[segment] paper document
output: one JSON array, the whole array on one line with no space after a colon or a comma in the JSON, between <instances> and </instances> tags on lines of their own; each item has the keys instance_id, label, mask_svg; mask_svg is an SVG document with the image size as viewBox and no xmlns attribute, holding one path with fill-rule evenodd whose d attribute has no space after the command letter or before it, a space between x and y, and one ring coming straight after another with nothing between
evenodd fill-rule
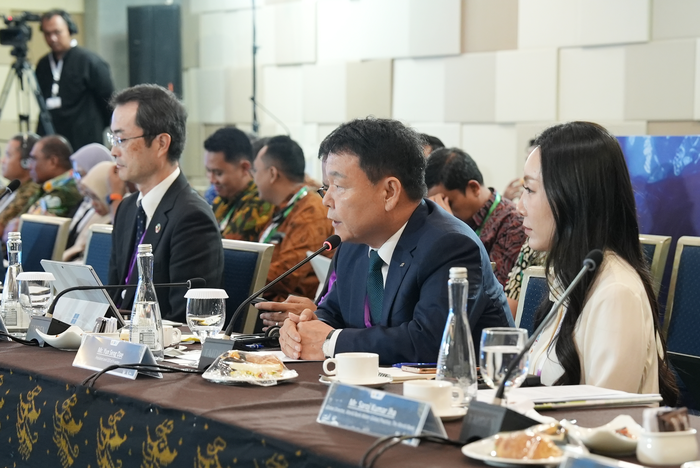
<instances>
[{"instance_id":1,"label":"paper document","mask_svg":"<svg viewBox=\"0 0 700 468\"><path fill-rule=\"evenodd\" d=\"M524 401L532 401L537 409L553 409L598 406L630 406L651 404L662 401L660 394L637 394L587 385L575 385L571 386L550 386L518 388L508 391L506 398L507 404L518 404ZM478 390L477 400L489 403L493 401L495 390Z\"/></svg>"}]
</instances>

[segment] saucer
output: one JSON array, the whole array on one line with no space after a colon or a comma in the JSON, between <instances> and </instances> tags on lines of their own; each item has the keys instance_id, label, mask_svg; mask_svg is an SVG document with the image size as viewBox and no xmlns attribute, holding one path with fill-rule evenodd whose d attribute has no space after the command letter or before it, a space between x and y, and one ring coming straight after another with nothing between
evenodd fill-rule
<instances>
[{"instance_id":1,"label":"saucer","mask_svg":"<svg viewBox=\"0 0 700 468\"><path fill-rule=\"evenodd\" d=\"M444 421L450 421L460 419L466 415L467 408L463 407L453 407L448 410L444 412L435 412L435 415L439 417Z\"/></svg>"},{"instance_id":2,"label":"saucer","mask_svg":"<svg viewBox=\"0 0 700 468\"><path fill-rule=\"evenodd\" d=\"M377 376L374 380L367 382L356 382L340 381L336 376L320 375L319 382L329 385L329 384L337 382L338 383L342 383L348 385L354 385L370 387L380 387L389 383L393 381L392 377Z\"/></svg>"}]
</instances>

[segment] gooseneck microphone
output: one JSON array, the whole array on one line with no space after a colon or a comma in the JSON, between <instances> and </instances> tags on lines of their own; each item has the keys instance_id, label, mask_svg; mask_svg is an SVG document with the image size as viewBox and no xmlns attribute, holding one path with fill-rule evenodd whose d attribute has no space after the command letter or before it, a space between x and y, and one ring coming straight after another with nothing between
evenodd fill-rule
<instances>
[{"instance_id":1,"label":"gooseneck microphone","mask_svg":"<svg viewBox=\"0 0 700 468\"><path fill-rule=\"evenodd\" d=\"M333 234L324 241L323 246L312 254L303 259L303 260L269 283L262 288L255 292L249 297L241 303L232 316L230 321L227 326L224 333L226 339L229 339L237 320L240 316L242 312L250 303L254 299L269 290L270 288L308 262L320 254L325 251L331 251L337 248L341 241L340 236Z\"/></svg>"},{"instance_id":2,"label":"gooseneck microphone","mask_svg":"<svg viewBox=\"0 0 700 468\"><path fill-rule=\"evenodd\" d=\"M3 192L0 196L0 200L1 199L17 190L21 184L21 181L17 179L14 179L5 187Z\"/></svg>"},{"instance_id":3,"label":"gooseneck microphone","mask_svg":"<svg viewBox=\"0 0 700 468\"><path fill-rule=\"evenodd\" d=\"M461 442L468 442L490 436L499 432L524 429L538 423L537 422L521 414L502 406L506 383L515 371L524 355L528 352L540 334L551 322L556 316L558 310L587 273L594 271L602 263L604 255L601 250L596 249L589 252L583 262L582 268L561 296L553 305L550 310L537 328L532 334L521 351L508 363L507 370L497 390L492 404L472 400L469 406L469 410L464 420L460 438Z\"/></svg>"},{"instance_id":4,"label":"gooseneck microphone","mask_svg":"<svg viewBox=\"0 0 700 468\"><path fill-rule=\"evenodd\" d=\"M67 293L75 291L98 290L132 289L138 287L138 284L129 284L127 285L113 285L91 286L76 286L67 288L61 291L56 295L47 312L46 315L52 315L58 300ZM206 281L202 278L191 278L185 282L179 283L166 283L154 284L155 288L161 288L184 287L188 289L196 288L200 288L206 285Z\"/></svg>"}]
</instances>

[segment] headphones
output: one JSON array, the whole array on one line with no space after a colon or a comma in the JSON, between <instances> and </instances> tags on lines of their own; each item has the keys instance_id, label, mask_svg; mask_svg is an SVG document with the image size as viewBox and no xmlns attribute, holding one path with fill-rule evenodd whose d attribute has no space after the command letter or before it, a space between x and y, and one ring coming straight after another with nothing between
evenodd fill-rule
<instances>
[{"instance_id":1,"label":"headphones","mask_svg":"<svg viewBox=\"0 0 700 468\"><path fill-rule=\"evenodd\" d=\"M51 10L42 15L42 24L44 19L49 19L55 16L61 16L67 24L70 36L74 35L78 33L78 28L72 19L69 13L64 10L58 9L54 9L56 10ZM43 33L43 26L39 28Z\"/></svg>"},{"instance_id":2,"label":"headphones","mask_svg":"<svg viewBox=\"0 0 700 468\"><path fill-rule=\"evenodd\" d=\"M20 149L20 166L25 170L29 169L31 165L30 152L33 146L40 138L37 134L28 132L21 133L22 137ZM31 146L29 141L30 137L32 139Z\"/></svg>"}]
</instances>

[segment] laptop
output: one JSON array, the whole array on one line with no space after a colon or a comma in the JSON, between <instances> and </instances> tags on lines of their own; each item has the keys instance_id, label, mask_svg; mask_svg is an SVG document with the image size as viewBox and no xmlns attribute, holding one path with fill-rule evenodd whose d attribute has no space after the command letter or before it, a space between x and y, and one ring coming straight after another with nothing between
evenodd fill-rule
<instances>
[{"instance_id":1,"label":"laptop","mask_svg":"<svg viewBox=\"0 0 700 468\"><path fill-rule=\"evenodd\" d=\"M86 331L92 330L98 317L116 317L119 329L125 325L124 320L107 291L101 290L74 291L62 296L56 304L53 315L54 318L68 325L75 325ZM54 286L57 293L71 287L80 286L103 286L97 274L91 266L87 265L49 260L41 260L41 264L45 271L52 273L55 278Z\"/></svg>"}]
</instances>

